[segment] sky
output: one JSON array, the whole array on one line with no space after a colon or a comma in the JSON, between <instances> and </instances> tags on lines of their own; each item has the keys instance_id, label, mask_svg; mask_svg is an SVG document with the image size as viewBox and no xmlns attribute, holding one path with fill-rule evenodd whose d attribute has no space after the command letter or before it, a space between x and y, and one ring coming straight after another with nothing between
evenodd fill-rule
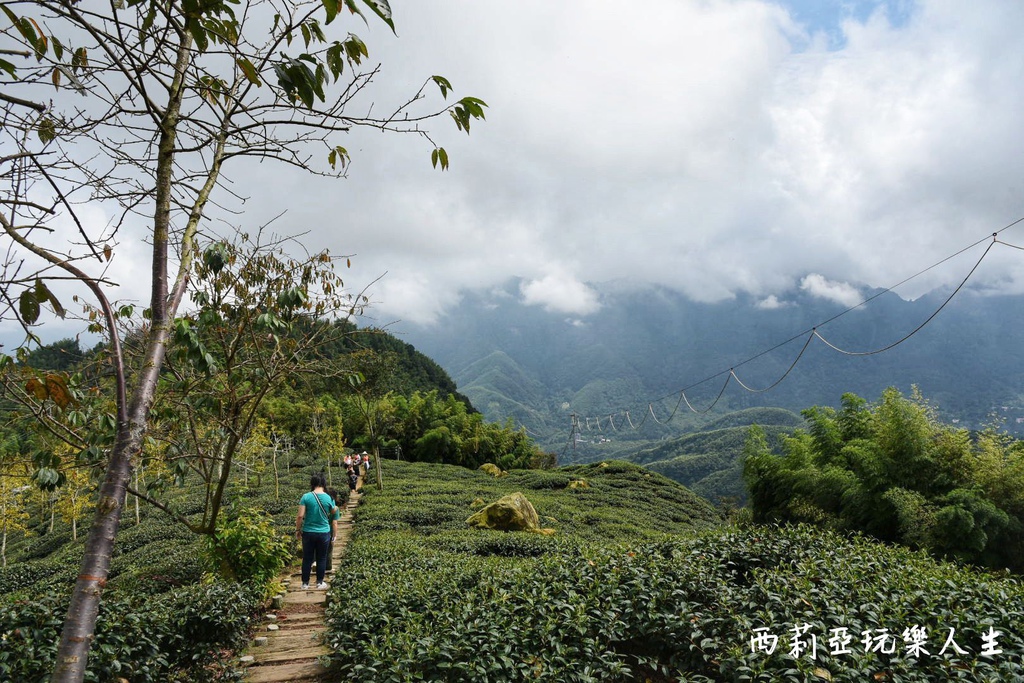
<instances>
[{"instance_id":1,"label":"sky","mask_svg":"<svg viewBox=\"0 0 1024 683\"><path fill-rule=\"evenodd\" d=\"M600 313L599 283L659 284L708 302L750 293L771 308L797 289L853 304L867 287L890 287L1024 215L1024 46L1016 35L1024 23L1024 4L1011 0L970 3L936 0L878 2L655 0L635 5L598 0L494 2L425 1L393 4L397 39L373 24L358 31L381 66L379 102L413 90L429 75L444 74L457 90L488 102L487 117L465 136L446 120L432 126L433 138L451 153L450 171L432 170L426 141L380 134L355 136L348 180L322 183L279 221L280 228L309 230L309 239L355 255L348 281L356 287L384 275L371 291L378 319L437 324L464 292L492 288L518 277L522 302L576 318ZM994 249L972 283L990 290L1024 292L1024 264L1020 250ZM897 290L907 298L959 282L981 253L971 252ZM1005 241L1024 243L1024 228L1004 232ZM299 187L280 188L282 206Z\"/></svg>"},{"instance_id":2,"label":"sky","mask_svg":"<svg viewBox=\"0 0 1024 683\"><path fill-rule=\"evenodd\" d=\"M465 293L517 284L523 305L539 306L575 321L601 313L600 285L665 286L707 303L750 294L765 308L782 307L797 290L851 304L872 287L890 287L1024 216L1024 41L1024 2L1004 0L968 4L951 0L654 0L638 4L596 0L415 0L392 0L397 36L376 20L326 28L360 34L381 72L358 106L377 114L409 99L432 74L448 77L457 96L473 95L487 102L487 118L464 135L445 117L427 125L432 140L449 151L450 169L443 173L430 167L431 142L424 137L360 130L339 141L352 155L347 179L313 178L265 164L225 169L235 192L247 197L238 223L250 229L271 220L274 232L301 236L306 246L352 256L352 266L342 274L353 291L369 286L373 321L439 324ZM1021 250L993 248L971 285L990 292L1024 293L1024 261ZM906 298L958 284L981 254L976 248L896 290ZM145 276L144 245L124 242L115 255L110 275L127 284ZM1001 234L1006 241L1024 246L1024 223ZM432 83L421 104L427 108L444 106Z\"/></svg>"}]
</instances>

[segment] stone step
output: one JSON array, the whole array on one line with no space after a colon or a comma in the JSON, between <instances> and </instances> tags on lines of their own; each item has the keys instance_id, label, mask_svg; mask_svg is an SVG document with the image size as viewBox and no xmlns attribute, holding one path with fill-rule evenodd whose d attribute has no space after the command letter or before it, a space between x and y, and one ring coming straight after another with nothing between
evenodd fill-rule
<instances>
[{"instance_id":1,"label":"stone step","mask_svg":"<svg viewBox=\"0 0 1024 683\"><path fill-rule=\"evenodd\" d=\"M253 649L250 653L254 656L257 663L286 661L330 654L330 649L319 641L319 634L312 634L306 633L293 635L280 635L275 640L275 644L273 648L265 646Z\"/></svg>"},{"instance_id":2,"label":"stone step","mask_svg":"<svg viewBox=\"0 0 1024 683\"><path fill-rule=\"evenodd\" d=\"M266 683L289 682L296 683L318 681L327 676L328 670L322 666L315 660L261 665L249 667L247 679L250 683Z\"/></svg>"}]
</instances>

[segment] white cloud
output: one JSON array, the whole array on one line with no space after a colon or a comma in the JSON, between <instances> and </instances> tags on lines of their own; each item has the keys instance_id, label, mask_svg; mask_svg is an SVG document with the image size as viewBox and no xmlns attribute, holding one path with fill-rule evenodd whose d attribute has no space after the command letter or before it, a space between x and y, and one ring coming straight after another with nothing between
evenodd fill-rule
<instances>
[{"instance_id":1,"label":"white cloud","mask_svg":"<svg viewBox=\"0 0 1024 683\"><path fill-rule=\"evenodd\" d=\"M863 301L861 293L854 287L848 283L831 281L819 274L809 274L802 279L800 286L802 290L815 297L822 298L850 307L855 306Z\"/></svg>"},{"instance_id":2,"label":"white cloud","mask_svg":"<svg viewBox=\"0 0 1024 683\"><path fill-rule=\"evenodd\" d=\"M543 306L547 311L579 315L587 315L601 308L596 293L584 284L564 274L552 273L540 278L522 283L521 290L524 304Z\"/></svg>"},{"instance_id":3,"label":"white cloud","mask_svg":"<svg viewBox=\"0 0 1024 683\"><path fill-rule=\"evenodd\" d=\"M772 294L759 301L755 305L756 308L764 310L776 310L791 305L789 302L779 300L777 296Z\"/></svg>"}]
</instances>

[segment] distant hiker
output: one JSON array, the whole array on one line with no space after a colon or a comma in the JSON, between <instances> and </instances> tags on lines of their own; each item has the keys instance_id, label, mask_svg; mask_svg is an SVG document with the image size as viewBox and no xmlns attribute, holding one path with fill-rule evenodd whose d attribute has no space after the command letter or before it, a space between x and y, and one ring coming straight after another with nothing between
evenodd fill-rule
<instances>
[{"instance_id":1,"label":"distant hiker","mask_svg":"<svg viewBox=\"0 0 1024 683\"><path fill-rule=\"evenodd\" d=\"M348 481L350 490L354 491L357 487L358 481L358 474L356 468L353 466L349 466L347 470Z\"/></svg>"},{"instance_id":2,"label":"distant hiker","mask_svg":"<svg viewBox=\"0 0 1024 683\"><path fill-rule=\"evenodd\" d=\"M352 464L352 455L350 454L346 454L344 458L344 464L346 468Z\"/></svg>"},{"instance_id":3,"label":"distant hiker","mask_svg":"<svg viewBox=\"0 0 1024 683\"><path fill-rule=\"evenodd\" d=\"M303 556L301 572L302 590L308 590L312 565L315 559L317 568L317 589L326 589L325 575L331 543L335 540L337 533L338 508L330 495L325 492L326 478L322 472L312 476L310 482L310 490L301 497L296 520L296 535L302 542Z\"/></svg>"},{"instance_id":4,"label":"distant hiker","mask_svg":"<svg viewBox=\"0 0 1024 683\"><path fill-rule=\"evenodd\" d=\"M368 475L370 468L370 456L365 450L362 454L362 459L364 470L364 475Z\"/></svg>"}]
</instances>

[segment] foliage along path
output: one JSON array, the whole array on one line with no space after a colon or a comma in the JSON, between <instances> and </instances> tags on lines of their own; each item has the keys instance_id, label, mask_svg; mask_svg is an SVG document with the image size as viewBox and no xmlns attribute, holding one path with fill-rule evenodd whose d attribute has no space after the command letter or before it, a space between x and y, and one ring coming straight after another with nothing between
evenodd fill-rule
<instances>
[{"instance_id":1,"label":"foliage along path","mask_svg":"<svg viewBox=\"0 0 1024 683\"><path fill-rule=\"evenodd\" d=\"M269 683L289 681L318 681L328 676L328 669L320 664L318 658L331 652L321 639L325 631L324 615L329 590L301 590L301 575L299 566L292 566L281 578L286 585L283 600L278 608L268 610L267 621L260 629L245 655L253 657L245 680L249 683ZM337 537L333 547L332 567L336 568L350 536L353 522L353 510L360 500L359 490L352 492L339 520ZM329 582L336 574L332 573L327 576Z\"/></svg>"}]
</instances>

